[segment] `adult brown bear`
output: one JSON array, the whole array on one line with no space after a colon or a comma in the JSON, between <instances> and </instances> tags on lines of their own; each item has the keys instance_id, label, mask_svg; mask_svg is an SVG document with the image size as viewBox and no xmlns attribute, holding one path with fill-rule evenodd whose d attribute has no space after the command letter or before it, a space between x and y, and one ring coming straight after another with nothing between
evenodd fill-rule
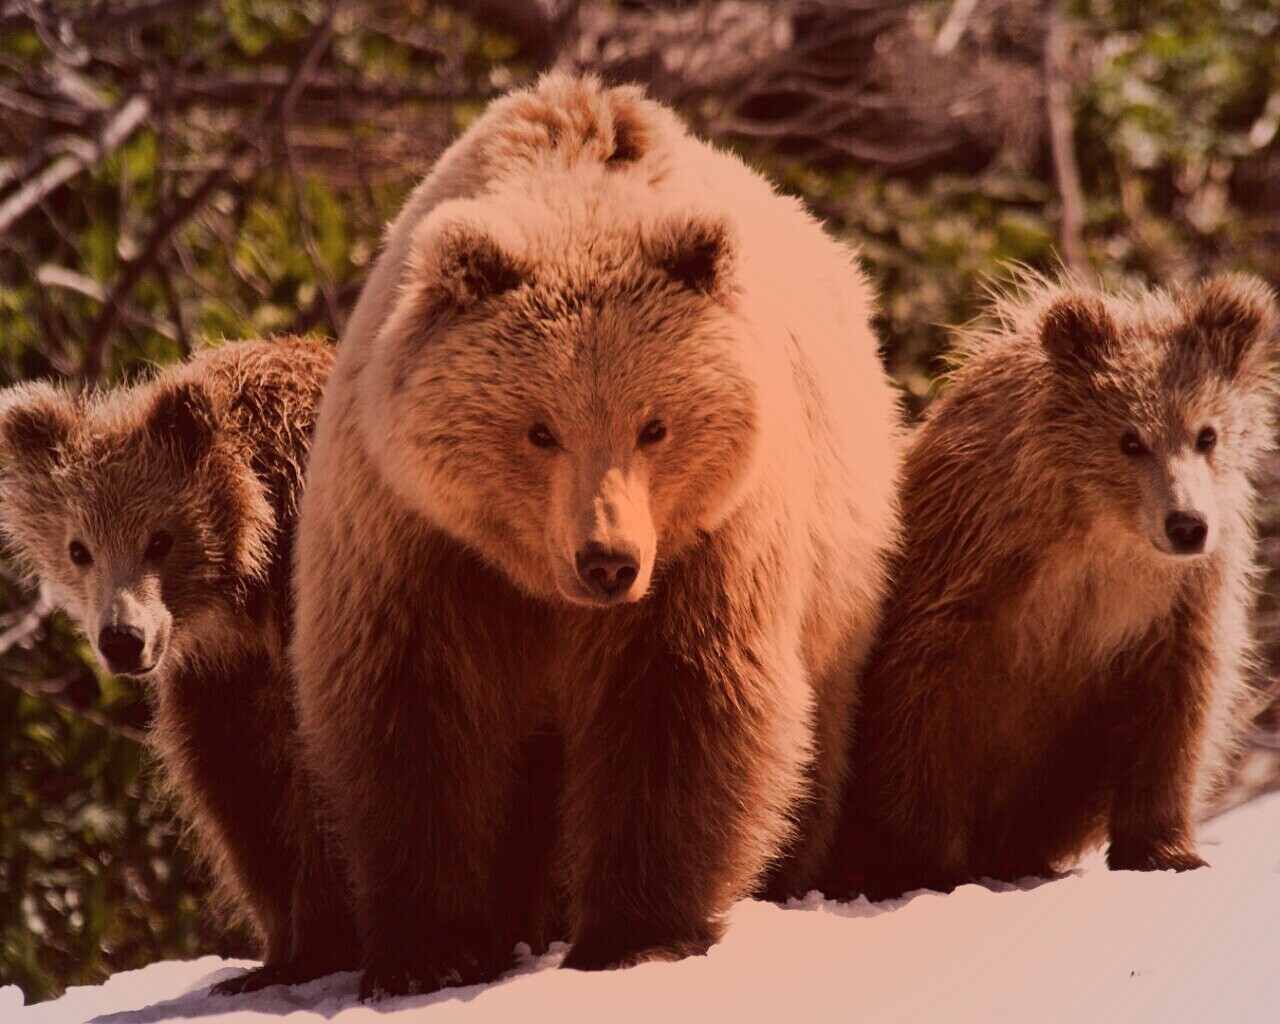
<instances>
[{"instance_id":1,"label":"adult brown bear","mask_svg":"<svg viewBox=\"0 0 1280 1024\"><path fill-rule=\"evenodd\" d=\"M294 649L304 745L351 872L369 995L478 981L499 973L535 925L495 896L527 886L510 831L526 740L548 731L564 738L564 783L553 829L574 943L565 966L595 969L703 952L719 936L722 913L788 851L777 889L802 888L814 877L832 829L854 670L873 634L896 519L894 495L900 417L868 326L872 297L848 250L739 161L689 137L669 113L631 89L605 89L593 81L554 77L496 103L446 154L407 204L353 316L320 417L299 534L299 614Z\"/></svg>"}]
</instances>

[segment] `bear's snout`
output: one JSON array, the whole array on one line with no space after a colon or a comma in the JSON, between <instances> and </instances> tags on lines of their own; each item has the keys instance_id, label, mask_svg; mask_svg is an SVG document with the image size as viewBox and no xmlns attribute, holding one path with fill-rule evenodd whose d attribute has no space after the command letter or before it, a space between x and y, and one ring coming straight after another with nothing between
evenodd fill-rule
<instances>
[{"instance_id":1,"label":"bear's snout","mask_svg":"<svg viewBox=\"0 0 1280 1024\"><path fill-rule=\"evenodd\" d=\"M602 604L610 604L623 600L634 586L639 574L639 551L630 545L609 547L596 543L590 543L576 554L576 565L579 577L589 594Z\"/></svg>"},{"instance_id":2,"label":"bear's snout","mask_svg":"<svg viewBox=\"0 0 1280 1024\"><path fill-rule=\"evenodd\" d=\"M1204 551L1208 530L1208 524L1204 514L1197 512L1172 511L1165 517L1165 532L1171 544L1174 553L1183 555L1198 554Z\"/></svg>"},{"instance_id":3,"label":"bear's snout","mask_svg":"<svg viewBox=\"0 0 1280 1024\"><path fill-rule=\"evenodd\" d=\"M110 671L116 674L133 674L142 670L142 656L145 646L145 639L140 629L130 626L106 626L100 632L97 646Z\"/></svg>"}]
</instances>

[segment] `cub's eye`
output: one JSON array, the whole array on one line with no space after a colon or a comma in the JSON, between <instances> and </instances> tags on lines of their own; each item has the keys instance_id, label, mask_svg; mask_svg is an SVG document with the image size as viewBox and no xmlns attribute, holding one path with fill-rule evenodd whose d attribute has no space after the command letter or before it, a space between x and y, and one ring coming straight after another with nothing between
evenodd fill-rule
<instances>
[{"instance_id":1,"label":"cub's eye","mask_svg":"<svg viewBox=\"0 0 1280 1024\"><path fill-rule=\"evenodd\" d=\"M69 557L73 564L80 566L86 566L92 564L93 559L89 551L81 542L73 540L69 545Z\"/></svg>"},{"instance_id":2,"label":"cub's eye","mask_svg":"<svg viewBox=\"0 0 1280 1024\"><path fill-rule=\"evenodd\" d=\"M541 448L551 448L557 446L558 441L546 425L539 423L531 427L528 434L528 439L534 445Z\"/></svg>"},{"instance_id":3,"label":"cub's eye","mask_svg":"<svg viewBox=\"0 0 1280 1024\"><path fill-rule=\"evenodd\" d=\"M172 534L167 531L161 530L151 536L145 554L148 559L159 560L165 557L171 551L174 541Z\"/></svg>"},{"instance_id":4,"label":"cub's eye","mask_svg":"<svg viewBox=\"0 0 1280 1024\"><path fill-rule=\"evenodd\" d=\"M1129 457L1138 457L1147 454L1148 450L1135 431L1128 431L1120 438L1120 448L1123 454Z\"/></svg>"},{"instance_id":5,"label":"cub's eye","mask_svg":"<svg viewBox=\"0 0 1280 1024\"><path fill-rule=\"evenodd\" d=\"M1203 453L1207 453L1215 447L1218 438L1214 428L1206 426L1198 434L1195 445L1197 451Z\"/></svg>"},{"instance_id":6,"label":"cub's eye","mask_svg":"<svg viewBox=\"0 0 1280 1024\"><path fill-rule=\"evenodd\" d=\"M667 434L667 426L660 420L655 419L646 424L640 433L638 440L641 445L649 445L654 444L664 439Z\"/></svg>"}]
</instances>

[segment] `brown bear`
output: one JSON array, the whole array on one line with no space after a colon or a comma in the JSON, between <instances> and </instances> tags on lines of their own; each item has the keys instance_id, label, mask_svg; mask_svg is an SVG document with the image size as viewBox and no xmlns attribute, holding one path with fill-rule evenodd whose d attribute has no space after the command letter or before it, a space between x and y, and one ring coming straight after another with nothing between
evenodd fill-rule
<instances>
[{"instance_id":1,"label":"brown bear","mask_svg":"<svg viewBox=\"0 0 1280 1024\"><path fill-rule=\"evenodd\" d=\"M158 374L153 380L80 398L47 382L15 386L0 401L0 446L4 455L0 524L15 553L52 589L110 671L144 679L157 705L151 738L167 781L232 914L246 920L261 941L264 967L219 986L225 993L301 979L355 965L354 929L315 823L297 763L292 690L285 660L291 625L290 558L304 465L319 399L333 359L329 346L298 340L226 344Z\"/></svg>"},{"instance_id":2,"label":"brown bear","mask_svg":"<svg viewBox=\"0 0 1280 1024\"><path fill-rule=\"evenodd\" d=\"M399 217L347 331L320 415L300 524L294 657L304 749L351 873L368 997L480 981L506 968L514 945L556 917L529 889L550 884L529 866L554 864L573 945L564 966L594 970L703 952L721 933L723 912L787 853L773 888L796 889L814 882L835 822L853 673L873 635L894 530L899 411L868 324L873 298L849 251L739 161L688 136L669 113L632 90L556 76L496 103L444 156ZM563 779L537 841L554 841L554 855L511 838L516 805L547 786L528 772L527 741L563 743Z\"/></svg>"},{"instance_id":3,"label":"brown bear","mask_svg":"<svg viewBox=\"0 0 1280 1024\"><path fill-rule=\"evenodd\" d=\"M1106 839L1112 869L1179 870L1200 866L1192 832L1205 797L1219 779L1249 691L1254 556L1252 472L1272 442L1271 369L1277 322L1273 295L1256 279L1228 276L1185 291L1116 296L1029 276L995 302L993 322L960 335L961 364L910 444L904 467L902 548L879 639L866 663L848 798L828 889L883 897L922 887L948 889L971 879L1046 875Z\"/></svg>"}]
</instances>

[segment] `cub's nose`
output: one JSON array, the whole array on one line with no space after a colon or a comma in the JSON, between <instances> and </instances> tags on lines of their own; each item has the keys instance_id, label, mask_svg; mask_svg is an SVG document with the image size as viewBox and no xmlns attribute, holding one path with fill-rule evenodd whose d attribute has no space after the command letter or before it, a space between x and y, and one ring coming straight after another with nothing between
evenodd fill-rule
<instances>
[{"instance_id":1,"label":"cub's nose","mask_svg":"<svg viewBox=\"0 0 1280 1024\"><path fill-rule=\"evenodd\" d=\"M141 666L141 658L144 647L144 639L141 632L133 627L103 627L99 635L97 646L112 673L125 674L138 671Z\"/></svg>"},{"instance_id":2,"label":"cub's nose","mask_svg":"<svg viewBox=\"0 0 1280 1024\"><path fill-rule=\"evenodd\" d=\"M604 602L618 600L628 592L638 577L639 566L638 553L629 549L609 548L594 543L589 545L576 555L576 564L579 577L593 595Z\"/></svg>"},{"instance_id":3,"label":"cub's nose","mask_svg":"<svg viewBox=\"0 0 1280 1024\"><path fill-rule=\"evenodd\" d=\"M1199 513L1175 511L1168 514L1165 521L1165 530L1175 553L1182 554L1195 554L1203 552L1208 531L1208 525L1204 516Z\"/></svg>"}]
</instances>

